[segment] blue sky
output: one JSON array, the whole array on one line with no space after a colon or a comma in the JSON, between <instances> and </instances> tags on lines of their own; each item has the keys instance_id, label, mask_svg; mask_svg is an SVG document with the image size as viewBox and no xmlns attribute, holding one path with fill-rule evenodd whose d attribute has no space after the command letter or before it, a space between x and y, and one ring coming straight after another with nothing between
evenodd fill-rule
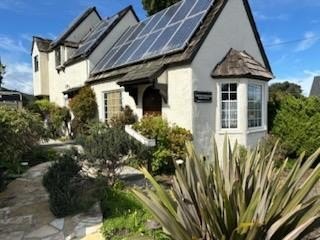
<instances>
[{"instance_id":1,"label":"blue sky","mask_svg":"<svg viewBox=\"0 0 320 240\"><path fill-rule=\"evenodd\" d=\"M102 16L109 16L128 5L132 4L140 18L146 17L140 0L20 0L0 0L0 56L7 67L7 73L4 80L4 86L27 92L32 92L32 76L30 52L32 35L37 35L49 38L54 38L62 32L74 18L90 6L96 6ZM274 72L277 78L275 81L292 81L301 85L308 95L314 75L320 75L320 0L249 0L268 56Z\"/></svg>"}]
</instances>

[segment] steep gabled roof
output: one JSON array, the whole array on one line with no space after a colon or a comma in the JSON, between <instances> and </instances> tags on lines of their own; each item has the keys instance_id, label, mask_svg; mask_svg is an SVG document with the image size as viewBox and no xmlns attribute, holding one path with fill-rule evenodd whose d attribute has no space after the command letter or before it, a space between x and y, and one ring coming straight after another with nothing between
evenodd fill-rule
<instances>
[{"instance_id":1,"label":"steep gabled roof","mask_svg":"<svg viewBox=\"0 0 320 240\"><path fill-rule=\"evenodd\" d=\"M209 11L202 23L189 42L188 46L183 51L169 55L162 56L159 58L151 59L146 61L107 71L94 74L91 75L87 83L93 83L117 78L120 85L128 84L139 81L139 80L144 82L148 81L151 82L163 72L167 67L188 64L192 62L215 23L229 0L215 0L213 6ZM255 23L252 14L248 1L249 0L243 0L247 14L261 53L266 69L271 72L271 68L267 58Z\"/></svg>"},{"instance_id":2,"label":"steep gabled roof","mask_svg":"<svg viewBox=\"0 0 320 240\"><path fill-rule=\"evenodd\" d=\"M310 95L311 96L316 96L320 97L320 76L316 76L318 77L315 77L311 88Z\"/></svg>"},{"instance_id":3,"label":"steep gabled roof","mask_svg":"<svg viewBox=\"0 0 320 240\"><path fill-rule=\"evenodd\" d=\"M103 20L96 25L95 28L90 31L84 38L81 42L79 48L74 54L64 65L67 66L87 58L99 45L108 35L123 18L129 11L133 11L132 12L137 20L138 22L139 20L132 6L130 5L113 16L104 20ZM90 45L89 46L85 51L81 51L81 47L86 46L86 45ZM104 26L102 25L107 26L101 33L100 31L101 26ZM89 38L96 36L94 35L98 35L98 37L93 39L93 40Z\"/></svg>"},{"instance_id":4,"label":"steep gabled roof","mask_svg":"<svg viewBox=\"0 0 320 240\"><path fill-rule=\"evenodd\" d=\"M234 49L230 49L230 50L221 62L218 64L216 66L212 72L211 76L214 78L232 78L243 77L257 79L266 80L270 80L274 78L272 73L266 69L263 65L246 52L244 51L238 51Z\"/></svg>"},{"instance_id":5,"label":"steep gabled roof","mask_svg":"<svg viewBox=\"0 0 320 240\"><path fill-rule=\"evenodd\" d=\"M55 48L58 45L64 42L68 37L83 21L93 12L95 12L100 19L102 19L101 18L95 7L90 7L92 8L89 8L82 14L72 22L70 26L58 37L55 41L51 43L51 48Z\"/></svg>"},{"instance_id":6,"label":"steep gabled roof","mask_svg":"<svg viewBox=\"0 0 320 240\"><path fill-rule=\"evenodd\" d=\"M33 42L32 44L31 55L33 51L34 44L37 44L38 50L41 52L49 52L51 42L53 41L49 39L45 39L37 36L33 36Z\"/></svg>"}]
</instances>

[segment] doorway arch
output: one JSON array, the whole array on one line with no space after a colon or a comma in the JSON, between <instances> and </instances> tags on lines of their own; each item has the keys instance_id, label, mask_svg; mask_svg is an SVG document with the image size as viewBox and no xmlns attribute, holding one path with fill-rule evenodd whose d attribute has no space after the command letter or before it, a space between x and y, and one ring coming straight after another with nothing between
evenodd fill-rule
<instances>
[{"instance_id":1,"label":"doorway arch","mask_svg":"<svg viewBox=\"0 0 320 240\"><path fill-rule=\"evenodd\" d=\"M152 87L148 87L144 92L143 97L143 115L161 115L162 113L162 98L159 90Z\"/></svg>"}]
</instances>

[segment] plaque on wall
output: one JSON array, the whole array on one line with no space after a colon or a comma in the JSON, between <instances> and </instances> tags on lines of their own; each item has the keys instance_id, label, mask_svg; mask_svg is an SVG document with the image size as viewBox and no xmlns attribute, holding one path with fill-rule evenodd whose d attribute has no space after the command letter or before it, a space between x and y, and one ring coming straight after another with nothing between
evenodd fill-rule
<instances>
[{"instance_id":1,"label":"plaque on wall","mask_svg":"<svg viewBox=\"0 0 320 240\"><path fill-rule=\"evenodd\" d=\"M198 91L194 91L194 102L197 103L211 103L212 101L212 92L206 92Z\"/></svg>"}]
</instances>

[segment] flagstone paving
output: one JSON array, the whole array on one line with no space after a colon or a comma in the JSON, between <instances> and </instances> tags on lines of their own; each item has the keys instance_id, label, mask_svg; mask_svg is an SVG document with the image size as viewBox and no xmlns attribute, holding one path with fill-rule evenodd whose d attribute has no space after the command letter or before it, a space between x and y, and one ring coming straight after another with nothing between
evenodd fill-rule
<instances>
[{"instance_id":1,"label":"flagstone paving","mask_svg":"<svg viewBox=\"0 0 320 240\"><path fill-rule=\"evenodd\" d=\"M47 170L51 163L43 163L28 170L22 177L17 179L9 184L4 192L0 193L0 240L36 240L91 239L99 240L104 238L100 233L100 229L102 225L102 214L98 203L86 213L60 219L56 219L49 209L48 195L45 189L42 185L42 177Z\"/></svg>"}]
</instances>

